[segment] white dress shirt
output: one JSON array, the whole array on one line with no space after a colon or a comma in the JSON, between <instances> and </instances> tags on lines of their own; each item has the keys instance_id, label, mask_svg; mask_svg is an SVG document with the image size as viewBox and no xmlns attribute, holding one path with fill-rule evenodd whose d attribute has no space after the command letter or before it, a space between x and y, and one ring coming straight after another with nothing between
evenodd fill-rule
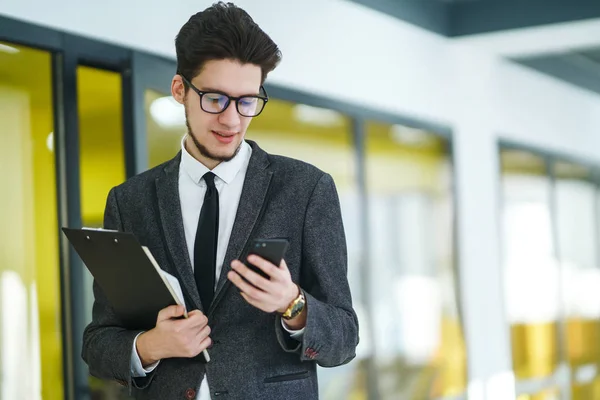
<instances>
[{"instance_id":1,"label":"white dress shirt","mask_svg":"<svg viewBox=\"0 0 600 400\"><path fill-rule=\"evenodd\" d=\"M221 163L211 171L216 175L215 184L219 194L219 221L217 251L215 271L215 290L218 282L236 215L247 170L252 152L250 145L244 140L238 153L232 160ZM194 244L199 216L207 186L203 178L204 174L211 170L195 159L185 148L186 134L181 141L181 158L178 187L185 237L192 268L194 264ZM144 369L136 349L137 336L133 344L131 360L131 371L133 377L143 377L154 370L160 361ZM197 400L209 400L210 396L207 379L203 379L198 395ZM282 322L283 328L289 332L292 338L301 341L305 329L296 331L288 329Z\"/></svg>"}]
</instances>

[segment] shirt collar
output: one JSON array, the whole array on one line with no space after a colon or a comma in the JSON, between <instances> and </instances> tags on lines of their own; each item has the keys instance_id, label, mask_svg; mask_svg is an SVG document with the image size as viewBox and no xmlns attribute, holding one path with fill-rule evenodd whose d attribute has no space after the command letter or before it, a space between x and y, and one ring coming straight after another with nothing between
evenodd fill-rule
<instances>
[{"instance_id":1,"label":"shirt collar","mask_svg":"<svg viewBox=\"0 0 600 400\"><path fill-rule=\"evenodd\" d=\"M248 143L243 141L239 150L233 159L219 164L212 171L215 175L227 184L230 184L244 165L248 161L250 153L250 147ZM182 138L181 145L182 156L181 161L181 166L184 170L196 184L200 183L205 173L210 171L206 166L197 160L189 153L185 147L185 142L187 137L187 134Z\"/></svg>"}]
</instances>

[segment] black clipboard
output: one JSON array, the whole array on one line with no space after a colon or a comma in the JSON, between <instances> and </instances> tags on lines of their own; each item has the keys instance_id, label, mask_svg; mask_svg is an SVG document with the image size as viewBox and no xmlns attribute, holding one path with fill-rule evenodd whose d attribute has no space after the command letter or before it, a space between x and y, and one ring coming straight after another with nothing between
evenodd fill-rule
<instances>
[{"instance_id":1,"label":"black clipboard","mask_svg":"<svg viewBox=\"0 0 600 400\"><path fill-rule=\"evenodd\" d=\"M149 250L140 244L136 237L131 233L102 229L86 228L76 229L63 227L62 230L98 284L102 289L112 307L121 320L124 328L135 330L148 330L154 328L159 311L171 305L185 305L182 293L176 278L162 270ZM207 350L202 350L206 362L211 361ZM187 310L183 316L187 319Z\"/></svg>"},{"instance_id":2,"label":"black clipboard","mask_svg":"<svg viewBox=\"0 0 600 400\"><path fill-rule=\"evenodd\" d=\"M174 288L166 283L160 269L150 252L140 244L136 237L131 233L89 228L75 229L62 227L62 230L94 278L102 289L112 307L122 321L124 327L128 329L141 329L145 330L153 328L159 311L167 306L180 304L184 305L177 295L173 293Z\"/></svg>"}]
</instances>

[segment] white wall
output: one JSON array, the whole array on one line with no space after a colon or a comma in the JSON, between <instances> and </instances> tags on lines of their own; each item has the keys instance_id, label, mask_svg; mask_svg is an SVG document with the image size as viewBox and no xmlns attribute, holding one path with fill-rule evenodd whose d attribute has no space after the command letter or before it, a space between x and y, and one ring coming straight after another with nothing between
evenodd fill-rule
<instances>
[{"instance_id":1,"label":"white wall","mask_svg":"<svg viewBox=\"0 0 600 400\"><path fill-rule=\"evenodd\" d=\"M411 25L353 3L341 0L307 0L300 2L272 0L240 0L236 3L245 8L282 48L284 56L282 64L270 77L272 82L417 117L454 126L458 122L455 107L460 107L470 87L476 85L487 94L485 101L494 109L492 126L499 132L543 147L550 141L553 148L559 150L565 148L592 157L588 140L596 144L593 133L600 122L600 98L523 68L494 58L484 52L486 35L478 36L476 40L460 40L453 42ZM0 14L10 16L171 57L175 57L174 36L191 14L209 5L211 1L178 1L170 4L157 0L105 0L88 4L73 0L57 0L50 2L38 0L5 0L0 6ZM549 52L547 38L553 36L551 28L538 28L541 33L527 35L528 48L535 39ZM571 143L573 136L564 135L565 126L583 140L579 145ZM588 22L573 24L589 33L596 25ZM507 33L503 45L513 36L519 41L522 36ZM556 31L566 34L565 24L555 27ZM499 42L498 34L490 35L490 43ZM364 101L367 92L370 99Z\"/></svg>"},{"instance_id":2,"label":"white wall","mask_svg":"<svg viewBox=\"0 0 600 400\"><path fill-rule=\"evenodd\" d=\"M469 370L473 399L487 389L487 399L501 398L501 389L494 385L510 382L510 347L502 297L502 274L499 261L497 141L499 137L600 161L600 97L499 59L485 49L485 38L478 38L476 45L466 40L453 42L353 3L340 0L305 0L298 2L275 0L241 0L237 3L246 9L280 46L284 54L283 63L271 76L271 82L368 106L448 125L454 129L455 135L462 291L469 359ZM174 35L190 15L208 5L209 1L190 1L168 2L156 0L106 0L90 3L73 0L8 0L4 0L0 13L167 56L174 57ZM548 50L553 27L544 29L537 37ZM530 34L527 48L535 48Z\"/></svg>"}]
</instances>

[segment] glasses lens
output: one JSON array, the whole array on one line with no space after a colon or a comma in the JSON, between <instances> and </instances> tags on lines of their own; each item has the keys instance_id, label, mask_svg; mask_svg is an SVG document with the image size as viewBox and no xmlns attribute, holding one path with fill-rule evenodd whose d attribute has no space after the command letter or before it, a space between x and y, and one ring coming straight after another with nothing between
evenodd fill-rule
<instances>
[{"instance_id":1,"label":"glasses lens","mask_svg":"<svg viewBox=\"0 0 600 400\"><path fill-rule=\"evenodd\" d=\"M209 113L218 113L224 110L228 104L229 100L227 96L217 93L205 93L202 97L201 105L203 110Z\"/></svg>"},{"instance_id":2,"label":"glasses lens","mask_svg":"<svg viewBox=\"0 0 600 400\"><path fill-rule=\"evenodd\" d=\"M243 97L239 99L238 104L238 110L241 115L251 117L258 115L262 110L265 104L264 100L258 97L249 96Z\"/></svg>"}]
</instances>

